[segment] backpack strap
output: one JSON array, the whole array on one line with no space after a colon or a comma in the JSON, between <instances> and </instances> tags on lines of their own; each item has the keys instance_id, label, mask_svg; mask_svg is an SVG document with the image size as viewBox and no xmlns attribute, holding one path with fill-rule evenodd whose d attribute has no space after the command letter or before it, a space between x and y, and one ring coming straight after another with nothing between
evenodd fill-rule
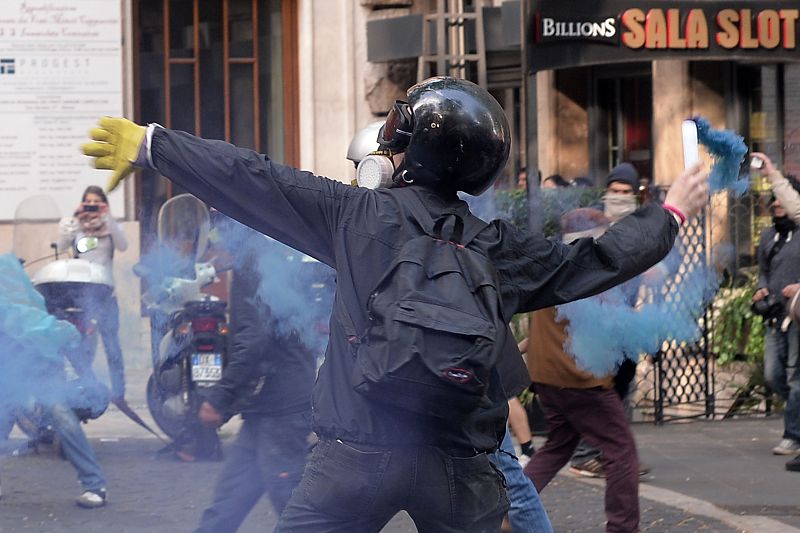
<instances>
[{"instance_id":1,"label":"backpack strap","mask_svg":"<svg viewBox=\"0 0 800 533\"><path fill-rule=\"evenodd\" d=\"M413 186L408 188L414 193L408 195L412 200L407 206L425 233L437 239L446 240L460 244L466 247L473 240L489 225L468 211L466 218L455 209L445 209L435 221L421 199L417 190ZM454 226L449 238L445 239L442 234L445 224L450 216L455 217Z\"/></svg>"}]
</instances>

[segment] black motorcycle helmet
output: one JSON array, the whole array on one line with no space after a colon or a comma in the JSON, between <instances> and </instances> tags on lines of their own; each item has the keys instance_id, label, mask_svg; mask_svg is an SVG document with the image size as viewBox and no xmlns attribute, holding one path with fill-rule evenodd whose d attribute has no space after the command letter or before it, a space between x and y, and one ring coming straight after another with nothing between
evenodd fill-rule
<instances>
[{"instance_id":1,"label":"black motorcycle helmet","mask_svg":"<svg viewBox=\"0 0 800 533\"><path fill-rule=\"evenodd\" d=\"M475 196L485 191L501 173L509 156L510 136L506 115L500 105L486 90L466 80L448 77L434 77L423 81L408 90L408 102L413 114L413 125L412 134L404 151L405 157L406 181L450 192L461 191Z\"/></svg>"}]
</instances>

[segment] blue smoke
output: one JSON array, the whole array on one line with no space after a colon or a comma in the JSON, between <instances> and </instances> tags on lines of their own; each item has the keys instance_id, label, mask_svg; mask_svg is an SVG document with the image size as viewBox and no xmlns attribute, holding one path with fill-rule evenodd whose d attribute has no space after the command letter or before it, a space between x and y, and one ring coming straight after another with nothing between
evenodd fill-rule
<instances>
[{"instance_id":1,"label":"blue smoke","mask_svg":"<svg viewBox=\"0 0 800 533\"><path fill-rule=\"evenodd\" d=\"M46 404L67 403L74 397L74 384L68 384L65 377L65 356L68 352L77 350L80 340L80 334L72 324L62 320L58 320L47 312L43 296L36 291L15 254L7 253L0 256L0 340L4 348L1 356L2 368L0 375L0 408L10 410L22 407L30 407L34 401Z\"/></svg>"},{"instance_id":2,"label":"blue smoke","mask_svg":"<svg viewBox=\"0 0 800 533\"><path fill-rule=\"evenodd\" d=\"M480 195L476 196L470 195L462 192L458 192L459 198L467 203L472 213L479 218L485 221L490 221L496 219L509 219L508 214L498 214L495 203L495 194L493 186Z\"/></svg>"},{"instance_id":3,"label":"blue smoke","mask_svg":"<svg viewBox=\"0 0 800 533\"><path fill-rule=\"evenodd\" d=\"M271 318L270 327L275 327L281 335L299 334L305 345L321 358L324 353L328 338L328 328L335 286L335 270L277 241L263 235L229 218L226 223L218 226L221 241L225 243L225 247L233 253L235 265L240 268L247 261L260 274L260 282L254 298L257 305L269 310Z\"/></svg>"},{"instance_id":4,"label":"blue smoke","mask_svg":"<svg viewBox=\"0 0 800 533\"><path fill-rule=\"evenodd\" d=\"M715 160L709 178L709 186L712 193L725 189L731 189L736 196L740 196L749 188L749 180L747 176L740 177L740 168L748 149L744 141L743 137L730 130L713 130L708 120L702 117L698 116L692 119L697 125L699 142L706 147Z\"/></svg>"},{"instance_id":5,"label":"blue smoke","mask_svg":"<svg viewBox=\"0 0 800 533\"><path fill-rule=\"evenodd\" d=\"M692 262L683 251L683 245L679 242L671 254L660 263L638 277L597 296L559 306L558 317L569 321L567 328L569 337L565 350L574 356L578 366L598 376L603 376L614 371L626 356L636 361L640 353L656 353L665 342L694 343L699 340L702 332L699 324L705 309L712 299L718 287L717 275L706 266L702 258Z\"/></svg>"}]
</instances>

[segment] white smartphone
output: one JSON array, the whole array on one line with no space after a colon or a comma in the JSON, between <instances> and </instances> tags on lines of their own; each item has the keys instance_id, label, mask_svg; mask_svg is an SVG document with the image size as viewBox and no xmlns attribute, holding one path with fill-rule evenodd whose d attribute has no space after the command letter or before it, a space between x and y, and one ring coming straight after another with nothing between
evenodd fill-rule
<instances>
[{"instance_id":1,"label":"white smartphone","mask_svg":"<svg viewBox=\"0 0 800 533\"><path fill-rule=\"evenodd\" d=\"M759 169L763 168L764 164L764 162L761 158L754 156L753 156L750 163L750 167L754 169Z\"/></svg>"},{"instance_id":2,"label":"white smartphone","mask_svg":"<svg viewBox=\"0 0 800 533\"><path fill-rule=\"evenodd\" d=\"M699 152L697 126L693 120L687 119L682 122L682 135L683 147L684 167L688 168L699 161Z\"/></svg>"}]
</instances>

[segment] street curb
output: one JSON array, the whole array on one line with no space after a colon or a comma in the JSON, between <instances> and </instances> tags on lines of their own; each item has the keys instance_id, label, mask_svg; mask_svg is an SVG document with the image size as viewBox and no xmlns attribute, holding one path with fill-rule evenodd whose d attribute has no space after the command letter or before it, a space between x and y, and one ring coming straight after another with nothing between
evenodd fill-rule
<instances>
[{"instance_id":1,"label":"street curb","mask_svg":"<svg viewBox=\"0 0 800 533\"><path fill-rule=\"evenodd\" d=\"M722 509L710 502L689 496L667 489L657 487L644 483L640 483L639 488L640 497L681 510L693 515L698 515L717 520L738 529L741 529L742 533L800 533L800 529L768 517L755 515L738 515ZM562 471L559 475L590 485L598 487L604 487L606 481L576 476Z\"/></svg>"}]
</instances>

